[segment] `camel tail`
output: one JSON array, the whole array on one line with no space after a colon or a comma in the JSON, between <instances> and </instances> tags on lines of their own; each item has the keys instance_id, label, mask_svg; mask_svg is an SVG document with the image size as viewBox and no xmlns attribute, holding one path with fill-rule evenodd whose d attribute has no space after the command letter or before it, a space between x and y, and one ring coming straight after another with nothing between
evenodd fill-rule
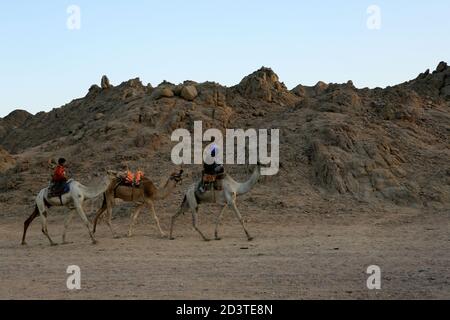
<instances>
[{"instance_id":1,"label":"camel tail","mask_svg":"<svg viewBox=\"0 0 450 320\"><path fill-rule=\"evenodd\" d=\"M24 230L22 240L22 245L25 245L26 243L25 239L26 237L26 233L29 226L34 219L39 215L39 211L37 205L36 205L34 210L32 214L29 217L24 223Z\"/></svg>"}]
</instances>

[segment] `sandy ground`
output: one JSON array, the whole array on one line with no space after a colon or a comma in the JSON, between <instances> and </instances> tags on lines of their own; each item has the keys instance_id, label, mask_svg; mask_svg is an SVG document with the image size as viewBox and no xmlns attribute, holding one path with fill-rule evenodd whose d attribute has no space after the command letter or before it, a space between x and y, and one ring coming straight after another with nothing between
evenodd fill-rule
<instances>
[{"instance_id":1,"label":"sandy ground","mask_svg":"<svg viewBox=\"0 0 450 320\"><path fill-rule=\"evenodd\" d=\"M30 228L27 246L19 246L24 215L0 218L0 299L315 299L363 299L450 298L450 236L448 212L426 212L416 209L393 210L389 212L360 212L354 209L333 214L290 208L278 213L247 209L248 228L255 237L254 242L247 242L240 226L229 211L225 216L221 232L223 240L203 242L191 227L189 214L180 218L175 228L176 239L172 241L160 238L155 225L149 215L141 216L133 238L112 239L106 224L101 224L97 233L98 245L91 244L84 226L79 218L74 218L67 237L72 244L49 247L47 239L40 233L40 223L37 219ZM382 289L373 291L366 288L366 268L370 265L379 265L382 272ZM69 291L66 286L66 267L74 264L81 268L82 290ZM50 217L49 229L55 240L61 241L63 213L57 212ZM212 237L214 216L202 210L201 228ZM125 234L129 220L126 216L113 219L115 227L121 234ZM167 229L170 216L162 212L161 224Z\"/></svg>"}]
</instances>

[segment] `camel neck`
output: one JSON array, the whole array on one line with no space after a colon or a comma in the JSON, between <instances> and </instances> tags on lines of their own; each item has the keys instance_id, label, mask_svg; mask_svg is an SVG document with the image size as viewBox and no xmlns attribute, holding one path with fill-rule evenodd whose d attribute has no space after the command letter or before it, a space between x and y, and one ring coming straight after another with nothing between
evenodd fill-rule
<instances>
[{"instance_id":1,"label":"camel neck","mask_svg":"<svg viewBox=\"0 0 450 320\"><path fill-rule=\"evenodd\" d=\"M167 198L172 192L175 186L173 181L169 179L162 188L161 188L157 190L156 199L161 200Z\"/></svg>"}]
</instances>

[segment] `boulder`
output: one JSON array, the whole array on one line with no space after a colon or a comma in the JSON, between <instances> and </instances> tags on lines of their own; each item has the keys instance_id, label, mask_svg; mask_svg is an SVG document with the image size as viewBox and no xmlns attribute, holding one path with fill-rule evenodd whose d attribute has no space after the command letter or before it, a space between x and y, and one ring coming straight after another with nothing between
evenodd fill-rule
<instances>
[{"instance_id":1,"label":"boulder","mask_svg":"<svg viewBox=\"0 0 450 320\"><path fill-rule=\"evenodd\" d=\"M154 99L157 100L165 97L168 98L174 97L174 93L173 92L170 88L166 87L161 87L163 88L156 88L153 92L151 96L153 100Z\"/></svg>"},{"instance_id":2,"label":"boulder","mask_svg":"<svg viewBox=\"0 0 450 320\"><path fill-rule=\"evenodd\" d=\"M198 93L196 87L192 85L186 85L188 86L183 86L183 88L181 90L180 96L184 99L190 101L192 101L197 97Z\"/></svg>"}]
</instances>

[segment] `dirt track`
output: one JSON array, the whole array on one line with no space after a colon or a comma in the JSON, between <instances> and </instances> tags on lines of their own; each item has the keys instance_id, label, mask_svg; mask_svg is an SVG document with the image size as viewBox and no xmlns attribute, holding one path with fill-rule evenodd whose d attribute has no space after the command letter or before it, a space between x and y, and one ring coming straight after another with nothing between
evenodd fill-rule
<instances>
[{"instance_id":1,"label":"dirt track","mask_svg":"<svg viewBox=\"0 0 450 320\"><path fill-rule=\"evenodd\" d=\"M448 212L422 212L416 209L406 209L380 213L350 211L332 215L302 210L289 210L282 214L269 214L247 209L248 227L255 237L253 242L246 242L240 226L230 214L226 214L221 232L224 240L203 242L190 226L190 216L181 217L177 222L174 241L159 238L156 228L149 216L141 217L134 238L112 239L108 229L104 224L100 225L97 236L99 244L91 245L85 228L79 219L74 219L68 233L69 245L50 247L46 238L41 234L39 220L34 221L28 236L28 246L19 246L23 219L13 217L1 218L0 225L1 274L0 299L84 299L272 299L401 298L450 298L450 242ZM382 273L382 291L369 291L366 287L366 268L371 264L380 265ZM73 264L81 266L82 290L70 292L66 287L66 267ZM57 212L50 218L49 229L55 240L61 241L63 216ZM200 227L209 235L213 235L213 216L206 213L204 208ZM129 218L121 217L112 221L120 234L125 234ZM162 226L168 226L169 214L161 214Z\"/></svg>"}]
</instances>

